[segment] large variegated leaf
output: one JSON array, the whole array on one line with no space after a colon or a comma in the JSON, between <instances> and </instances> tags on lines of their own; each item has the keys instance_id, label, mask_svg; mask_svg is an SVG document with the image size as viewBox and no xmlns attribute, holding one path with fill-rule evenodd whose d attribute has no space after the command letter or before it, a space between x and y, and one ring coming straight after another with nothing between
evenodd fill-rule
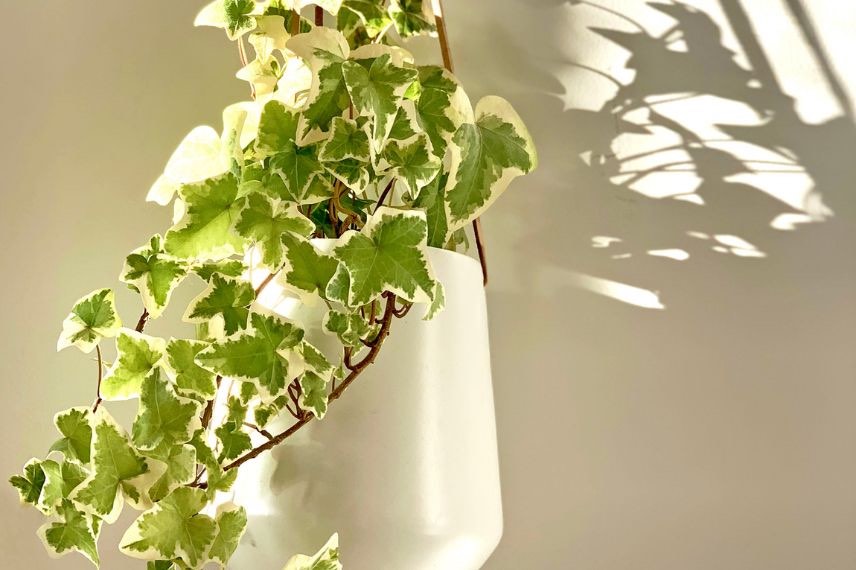
<instances>
[{"instance_id":1,"label":"large variegated leaf","mask_svg":"<svg viewBox=\"0 0 856 570\"><path fill-rule=\"evenodd\" d=\"M385 46L372 46L373 50L360 49L354 52L353 57L357 58L362 55L366 57L345 62L342 67L343 75L354 106L356 111L371 118L372 141L376 150L381 149L389 135L399 106L406 91L416 78L417 74L415 69L403 67L394 63L394 54L390 49L379 51Z\"/></svg>"},{"instance_id":2,"label":"large variegated leaf","mask_svg":"<svg viewBox=\"0 0 856 570\"><path fill-rule=\"evenodd\" d=\"M196 449L190 444L174 445L165 443L155 449L143 452L148 459L162 463L165 467L162 474L152 485L148 492L151 501L159 501L180 486L192 482L196 474Z\"/></svg>"},{"instance_id":3,"label":"large variegated leaf","mask_svg":"<svg viewBox=\"0 0 856 570\"><path fill-rule=\"evenodd\" d=\"M201 512L207 503L207 496L203 490L181 486L159 502L151 509L142 514L126 532L119 544L122 552L132 557L146 560L169 559L179 559L191 568L199 567L206 559L206 554L217 533L217 525L215 520Z\"/></svg>"},{"instance_id":4,"label":"large variegated leaf","mask_svg":"<svg viewBox=\"0 0 856 570\"><path fill-rule=\"evenodd\" d=\"M128 329L123 329L117 339L117 358L103 379L101 390L102 397L106 400L124 400L138 396L144 379L156 370L164 355L166 343L163 339L153 337Z\"/></svg>"},{"instance_id":5,"label":"large variegated leaf","mask_svg":"<svg viewBox=\"0 0 856 570\"><path fill-rule=\"evenodd\" d=\"M281 353L295 347L303 339L303 331L292 324L275 317L253 313L251 317L252 328L245 332L239 333L219 342L214 343L197 355L197 361L204 367L218 374L254 383L271 395L277 394L287 383L287 358Z\"/></svg>"},{"instance_id":6,"label":"large variegated leaf","mask_svg":"<svg viewBox=\"0 0 856 570\"><path fill-rule=\"evenodd\" d=\"M184 317L184 321L198 324L208 322L215 318L219 320L226 335L230 335L246 327L249 314L249 308L255 298L255 293L251 284L245 281L214 275L206 289L190 303Z\"/></svg>"},{"instance_id":7,"label":"large variegated leaf","mask_svg":"<svg viewBox=\"0 0 856 570\"><path fill-rule=\"evenodd\" d=\"M283 235L294 234L302 236L308 236L314 231L315 227L313 223L299 211L296 203L275 202L259 193L254 193L248 196L247 202L236 225L236 229L239 234L256 244L261 251L261 264L271 270L276 270L281 266L284 260L284 253L283 244L281 239Z\"/></svg>"},{"instance_id":8,"label":"large variegated leaf","mask_svg":"<svg viewBox=\"0 0 856 570\"><path fill-rule=\"evenodd\" d=\"M183 339L171 339L166 347L166 359L164 363L164 367L179 393L199 399L206 400L213 398L216 390L215 374L199 366L195 361L196 356L209 345L205 342Z\"/></svg>"},{"instance_id":9,"label":"large variegated leaf","mask_svg":"<svg viewBox=\"0 0 856 570\"><path fill-rule=\"evenodd\" d=\"M57 413L54 418L54 422L62 437L51 446L50 451L57 451L63 453L66 459L86 464L90 462L90 449L92 437L91 419L92 415L87 407L76 407Z\"/></svg>"},{"instance_id":10,"label":"large variegated leaf","mask_svg":"<svg viewBox=\"0 0 856 570\"><path fill-rule=\"evenodd\" d=\"M132 439L137 448L143 450L152 450L162 445L173 445L187 443L201 426L199 418L202 406L198 401L176 395L174 387L156 371L146 377L142 384L139 409L132 428Z\"/></svg>"},{"instance_id":11,"label":"large variegated leaf","mask_svg":"<svg viewBox=\"0 0 856 570\"><path fill-rule=\"evenodd\" d=\"M312 556L298 554L291 558L286 565L283 570L342 570L342 565L339 559L339 547L338 534L334 534L318 553Z\"/></svg>"},{"instance_id":12,"label":"large variegated leaf","mask_svg":"<svg viewBox=\"0 0 856 570\"><path fill-rule=\"evenodd\" d=\"M319 141L328 133L333 119L341 115L349 105L348 93L342 71L342 66L349 56L350 49L343 35L331 29L320 27L293 37L287 42L287 47L304 60L311 70L313 77L305 108L301 115L299 124L300 144Z\"/></svg>"},{"instance_id":13,"label":"large variegated leaf","mask_svg":"<svg viewBox=\"0 0 856 570\"><path fill-rule=\"evenodd\" d=\"M48 458L40 464L45 476L45 482L37 506L44 514L50 514L56 511L63 501L69 498L71 494L88 476L88 472L78 464L67 460L58 462Z\"/></svg>"},{"instance_id":14,"label":"large variegated leaf","mask_svg":"<svg viewBox=\"0 0 856 570\"><path fill-rule=\"evenodd\" d=\"M57 343L57 350L61 350L69 346L75 346L85 353L91 352L103 337L115 337L123 326L116 310L114 292L109 289L101 289L79 299L74 305L71 312L63 322L63 329Z\"/></svg>"},{"instance_id":15,"label":"large variegated leaf","mask_svg":"<svg viewBox=\"0 0 856 570\"><path fill-rule=\"evenodd\" d=\"M55 521L46 523L39 529L38 534L47 550L56 557L63 556L71 552L78 552L87 558L97 568L100 563L97 547L97 542L102 522L98 518L80 511L68 500L63 500L58 510L58 515Z\"/></svg>"},{"instance_id":16,"label":"large variegated leaf","mask_svg":"<svg viewBox=\"0 0 856 570\"><path fill-rule=\"evenodd\" d=\"M244 241L233 229L243 203L237 180L232 173L214 178L208 179L202 182L183 186L178 194L186 205L186 209L181 219L167 232L164 248L167 253L182 259L209 260L221 259L243 251Z\"/></svg>"},{"instance_id":17,"label":"large variegated leaf","mask_svg":"<svg viewBox=\"0 0 856 570\"><path fill-rule=\"evenodd\" d=\"M405 300L416 302L431 302L435 284L426 256L427 225L424 213L416 211L402 211L382 206L368 221L360 232L350 231L343 235L334 251L335 256L343 263L350 280L348 301L351 306L363 305L378 297L385 291L391 291Z\"/></svg>"},{"instance_id":18,"label":"large variegated leaf","mask_svg":"<svg viewBox=\"0 0 856 570\"><path fill-rule=\"evenodd\" d=\"M186 263L179 259L165 253L162 248L162 239L160 235L154 235L148 245L136 249L127 257L120 280L134 287L139 291L150 318L156 318L160 316L166 307L174 290L187 275L188 267Z\"/></svg>"},{"instance_id":19,"label":"large variegated leaf","mask_svg":"<svg viewBox=\"0 0 856 570\"><path fill-rule=\"evenodd\" d=\"M104 519L108 523L115 522L121 510L124 495L134 502L140 502L141 487L134 481L149 472L149 466L146 460L135 451L124 431L102 407L98 411L94 423L94 435L92 445L92 473L74 492L71 497L72 501L86 512Z\"/></svg>"},{"instance_id":20,"label":"large variegated leaf","mask_svg":"<svg viewBox=\"0 0 856 570\"><path fill-rule=\"evenodd\" d=\"M451 154L450 172L445 194L451 231L464 226L477 217L496 200L514 178L532 171L537 166L537 157L534 145L524 124L508 102L498 97L490 96L482 99L476 107L474 121L462 124L456 133L449 147Z\"/></svg>"}]
</instances>

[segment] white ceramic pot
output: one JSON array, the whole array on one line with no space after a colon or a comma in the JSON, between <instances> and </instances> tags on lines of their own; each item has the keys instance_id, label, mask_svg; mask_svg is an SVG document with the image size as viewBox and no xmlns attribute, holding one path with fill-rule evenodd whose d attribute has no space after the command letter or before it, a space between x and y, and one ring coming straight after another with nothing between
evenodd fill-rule
<instances>
[{"instance_id":1,"label":"white ceramic pot","mask_svg":"<svg viewBox=\"0 0 856 570\"><path fill-rule=\"evenodd\" d=\"M429 257L446 290L446 309L432 321L421 321L423 308L416 305L406 318L395 321L377 359L331 407L325 419L311 423L284 444L242 466L233 499L248 509L249 527L229 567L234 570L278 570L294 553L313 553L335 532L340 533L341 557L346 570L476 570L483 565L497 545L502 533L502 515L485 298L478 261L457 253L431 248ZM279 431L292 423L288 414L270 431Z\"/></svg>"}]
</instances>

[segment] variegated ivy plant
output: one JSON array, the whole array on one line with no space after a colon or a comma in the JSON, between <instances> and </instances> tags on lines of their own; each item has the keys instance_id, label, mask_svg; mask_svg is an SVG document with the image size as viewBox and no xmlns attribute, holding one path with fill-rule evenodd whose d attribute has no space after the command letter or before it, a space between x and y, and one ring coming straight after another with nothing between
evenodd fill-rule
<instances>
[{"instance_id":1,"label":"variegated ivy plant","mask_svg":"<svg viewBox=\"0 0 856 570\"><path fill-rule=\"evenodd\" d=\"M536 167L535 147L519 117L504 99L486 96L473 107L455 77L441 66L415 64L411 55L395 43L409 36L434 32L433 15L420 0L318 0L315 24L301 17L301 6L282 0L218 0L202 9L196 24L220 26L239 47L246 63L237 76L250 82L254 99L225 109L222 132L198 126L182 141L148 195L163 206L174 201L174 224L162 235L154 235L126 258L120 279L140 295L144 309L134 328L124 328L111 289L99 289L77 301L64 323L57 349L73 346L97 356L97 399L93 405L59 412L54 421L59 437L45 459L33 459L11 481L23 500L49 517L39 532L49 552L58 556L75 550L99 566L97 540L103 524L115 522L125 504L142 511L119 544L126 555L148 561L148 569L185 569L227 564L248 522L243 508L218 498L233 485L240 465L280 443L309 422L322 419L333 401L374 361L395 319L403 317L414 303L426 303L426 319L443 308L443 286L434 279L425 247L465 248L464 229L502 193L512 179ZM309 341L300 324L263 308L257 300L273 282L304 304L326 308L321 328L341 343L341 354L332 361ZM185 310L184 320L198 324L198 338L157 338L144 333L147 322L162 315L178 285L200 279L208 285ZM288 570L340 568L336 537L315 556L295 556ZM138 399L138 412L129 432L113 419L103 402ZM290 428L276 435L265 429L280 416L294 416ZM115 338L116 358L109 367L102 357L101 342ZM322 27L317 9L323 8L337 28ZM245 40L253 47L254 59L246 62ZM213 414L215 401L224 402L222 414Z\"/></svg>"}]
</instances>

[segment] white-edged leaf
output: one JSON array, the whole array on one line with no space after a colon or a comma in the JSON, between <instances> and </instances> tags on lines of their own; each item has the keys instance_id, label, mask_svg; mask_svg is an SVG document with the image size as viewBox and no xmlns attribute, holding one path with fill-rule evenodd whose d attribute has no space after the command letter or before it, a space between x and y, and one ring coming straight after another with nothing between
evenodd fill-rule
<instances>
[{"instance_id":1,"label":"white-edged leaf","mask_svg":"<svg viewBox=\"0 0 856 570\"><path fill-rule=\"evenodd\" d=\"M75 346L85 353L90 353L102 338L116 336L121 329L122 324L116 309L114 292L109 289L99 289L85 296L76 301L71 312L63 322L63 329L57 343L57 350L61 350L70 346Z\"/></svg>"}]
</instances>

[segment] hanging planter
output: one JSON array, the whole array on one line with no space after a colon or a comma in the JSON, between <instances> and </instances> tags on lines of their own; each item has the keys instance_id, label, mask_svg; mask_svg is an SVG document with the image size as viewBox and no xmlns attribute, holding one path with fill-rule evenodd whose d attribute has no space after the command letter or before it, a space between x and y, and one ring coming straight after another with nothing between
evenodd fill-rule
<instances>
[{"instance_id":1,"label":"hanging planter","mask_svg":"<svg viewBox=\"0 0 856 570\"><path fill-rule=\"evenodd\" d=\"M62 411L54 418L59 437L46 458L33 459L11 481L22 499L49 517L38 533L52 556L77 552L99 565L98 537L104 524L114 524L126 505L141 512L119 542L122 553L147 562L148 570L188 570L216 565L242 569L336 570L345 560L351 569L476 569L496 547L502 527L483 279L487 276L477 219L517 177L534 169L538 158L525 126L507 101L491 95L472 105L454 74L437 1L434 14L419 0L319 0L313 25L291 0L216 0L202 10L196 23L224 28L245 62L237 76L250 82L252 99L226 108L221 132L198 126L185 138L150 191L148 200L174 207L173 226L128 255L119 279L141 297L143 310L132 329L123 325L112 289L99 289L79 299L64 322L57 349L76 347L97 360L95 403ZM164 338L151 335L146 326L165 312L176 287L194 283L201 291L183 312L183 319L198 326L195 338ZM418 64L396 39L437 31L446 67ZM111 401L138 399L139 411L128 430L109 414ZM116 356L108 367L102 353L102 342L115 337ZM465 255L471 226L482 265ZM322 8L335 18L335 27L325 28Z\"/></svg>"}]
</instances>

